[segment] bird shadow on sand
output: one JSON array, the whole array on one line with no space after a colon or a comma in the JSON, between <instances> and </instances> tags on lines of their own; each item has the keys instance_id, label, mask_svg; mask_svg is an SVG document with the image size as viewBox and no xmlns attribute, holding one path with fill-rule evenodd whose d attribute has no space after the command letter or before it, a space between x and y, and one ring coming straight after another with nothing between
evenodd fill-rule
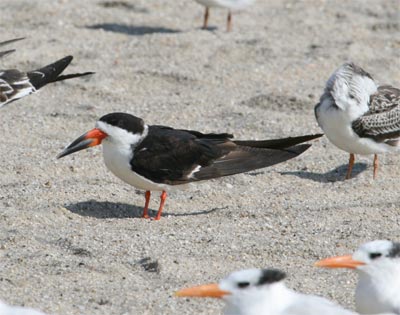
<instances>
[{"instance_id":1,"label":"bird shadow on sand","mask_svg":"<svg viewBox=\"0 0 400 315\"><path fill-rule=\"evenodd\" d=\"M86 26L88 29L92 29L96 30L101 29L107 31L119 33L135 36L141 36L149 34L162 33L179 33L182 31L163 27L143 26L126 25L115 23L104 23L102 24L98 24Z\"/></svg>"},{"instance_id":2,"label":"bird shadow on sand","mask_svg":"<svg viewBox=\"0 0 400 315\"><path fill-rule=\"evenodd\" d=\"M348 168L348 164L344 164L328 172L324 173L317 173L304 171L284 172L279 173L282 175L293 175L305 179L310 179L310 180L322 183L335 182L344 181ZM352 173L352 177L355 177L367 169L367 164L363 163L355 163L353 167Z\"/></svg>"},{"instance_id":3,"label":"bird shadow on sand","mask_svg":"<svg viewBox=\"0 0 400 315\"><path fill-rule=\"evenodd\" d=\"M98 218L104 219L109 218L118 218L122 219L127 218L141 218L143 211L143 207L138 207L130 204L109 202L105 201L100 202L95 200L88 200L90 201L85 201L66 205L65 208L72 212L81 216L93 217ZM166 211L162 211L162 216L169 216L180 217L191 216L204 215L220 210L226 209L227 207L221 208L213 208L209 210L205 210L193 212L181 213L173 213ZM149 214L152 218L157 214L157 210L149 209Z\"/></svg>"}]
</instances>

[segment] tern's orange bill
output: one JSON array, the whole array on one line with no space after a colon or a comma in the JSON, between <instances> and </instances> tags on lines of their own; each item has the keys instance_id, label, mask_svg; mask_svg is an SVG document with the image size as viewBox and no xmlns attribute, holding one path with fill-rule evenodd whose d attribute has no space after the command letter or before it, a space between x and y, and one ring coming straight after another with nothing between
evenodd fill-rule
<instances>
[{"instance_id":1,"label":"tern's orange bill","mask_svg":"<svg viewBox=\"0 0 400 315\"><path fill-rule=\"evenodd\" d=\"M206 297L217 298L221 298L226 295L230 295L230 292L226 291L220 289L218 284L209 284L205 285L202 285L194 287L183 289L175 293L175 296L182 297Z\"/></svg>"},{"instance_id":2,"label":"tern's orange bill","mask_svg":"<svg viewBox=\"0 0 400 315\"><path fill-rule=\"evenodd\" d=\"M108 136L108 135L99 129L95 128L91 130L82 135L75 140L58 155L57 158L60 158L78 151L94 146L101 144L102 140Z\"/></svg>"},{"instance_id":3,"label":"tern's orange bill","mask_svg":"<svg viewBox=\"0 0 400 315\"><path fill-rule=\"evenodd\" d=\"M337 256L324 259L317 262L314 265L318 267L333 268L345 268L354 269L360 266L365 265L365 263L360 261L354 260L351 255L345 255L343 256Z\"/></svg>"}]
</instances>

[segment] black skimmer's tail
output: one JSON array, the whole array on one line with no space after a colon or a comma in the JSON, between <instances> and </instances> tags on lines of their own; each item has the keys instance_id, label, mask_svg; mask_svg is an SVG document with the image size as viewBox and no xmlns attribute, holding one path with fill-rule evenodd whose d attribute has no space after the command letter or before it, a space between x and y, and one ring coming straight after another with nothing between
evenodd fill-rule
<instances>
[{"instance_id":1,"label":"black skimmer's tail","mask_svg":"<svg viewBox=\"0 0 400 315\"><path fill-rule=\"evenodd\" d=\"M169 127L155 125L151 126L146 125L142 119L125 113L111 113L100 118L95 128L76 139L59 154L59 158L92 146L103 144L103 154L106 166L118 177L127 183L135 187L146 191L146 203L144 209L143 217L149 217L147 212L151 190L162 191L160 207L156 219L160 218L163 205L166 198L166 191L174 186L241 173L277 164L297 156L309 148L311 144L302 144L303 142L318 138L322 134L273 140L255 141L232 141L233 136L229 134L204 134L198 131L174 129Z\"/></svg>"},{"instance_id":2,"label":"black skimmer's tail","mask_svg":"<svg viewBox=\"0 0 400 315\"><path fill-rule=\"evenodd\" d=\"M78 77L86 76L94 73L95 72L75 73L76 74L60 75L71 62L73 58L72 56L67 56L51 64L39 69L25 73L15 69L7 70L0 70L0 107L25 96L35 92L44 86L50 83Z\"/></svg>"},{"instance_id":3,"label":"black skimmer's tail","mask_svg":"<svg viewBox=\"0 0 400 315\"><path fill-rule=\"evenodd\" d=\"M0 43L0 47L3 46L7 45L11 43L13 43L17 41L23 40L25 38L18 38L14 39L1 42ZM0 58L11 53L15 52L15 49L10 49L12 50L2 51L0 53Z\"/></svg>"}]
</instances>

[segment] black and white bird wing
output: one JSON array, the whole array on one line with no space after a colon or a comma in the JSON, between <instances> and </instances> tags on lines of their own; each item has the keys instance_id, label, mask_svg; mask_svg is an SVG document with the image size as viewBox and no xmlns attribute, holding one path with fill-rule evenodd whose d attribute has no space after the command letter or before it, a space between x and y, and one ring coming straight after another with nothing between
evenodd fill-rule
<instances>
[{"instance_id":1,"label":"black and white bird wing","mask_svg":"<svg viewBox=\"0 0 400 315\"><path fill-rule=\"evenodd\" d=\"M75 73L76 74L60 75L71 62L73 60L73 56L67 56L57 61L42 68L27 73L28 76L31 83L37 90L46 85L50 83L78 77L90 75L95 72Z\"/></svg>"},{"instance_id":2,"label":"black and white bird wing","mask_svg":"<svg viewBox=\"0 0 400 315\"><path fill-rule=\"evenodd\" d=\"M196 131L178 130L172 128L161 126L149 126L149 130L147 135L143 141L135 148L133 159L131 161L131 167L133 171L155 182L173 185L181 184L196 180L193 176L194 172L211 163L224 154L226 150L221 146L227 143L231 143L229 139L233 135L225 134L211 134L207 135Z\"/></svg>"},{"instance_id":3,"label":"black and white bird wing","mask_svg":"<svg viewBox=\"0 0 400 315\"><path fill-rule=\"evenodd\" d=\"M283 162L300 154L308 149L310 145L300 145L286 148L272 149L257 147L261 141L246 141L237 143L231 140L232 134L203 134L199 132L187 130L179 130L158 126L150 126L148 135L135 150L134 156L131 162L131 167L133 171L155 182L176 185L194 181L205 180L245 172ZM272 143L277 146L276 140Z\"/></svg>"},{"instance_id":4,"label":"black and white bird wing","mask_svg":"<svg viewBox=\"0 0 400 315\"><path fill-rule=\"evenodd\" d=\"M390 86L380 86L377 92L371 96L370 100L369 111L352 123L352 127L355 133L362 137L372 138L373 139L380 142L386 142L389 144L397 145L397 141L400 136L400 90Z\"/></svg>"},{"instance_id":5,"label":"black and white bird wing","mask_svg":"<svg viewBox=\"0 0 400 315\"><path fill-rule=\"evenodd\" d=\"M54 82L93 74L93 72L78 73L65 75L60 75L71 62L73 58L72 56L67 56L51 64L39 69L25 73L15 69L7 70L0 70L0 108L5 105L11 102L35 92L46 84Z\"/></svg>"},{"instance_id":6,"label":"black and white bird wing","mask_svg":"<svg viewBox=\"0 0 400 315\"><path fill-rule=\"evenodd\" d=\"M36 91L35 87L31 84L29 79L26 73L21 72L15 69L0 71L0 108L5 105L20 98L28 95Z\"/></svg>"}]
</instances>

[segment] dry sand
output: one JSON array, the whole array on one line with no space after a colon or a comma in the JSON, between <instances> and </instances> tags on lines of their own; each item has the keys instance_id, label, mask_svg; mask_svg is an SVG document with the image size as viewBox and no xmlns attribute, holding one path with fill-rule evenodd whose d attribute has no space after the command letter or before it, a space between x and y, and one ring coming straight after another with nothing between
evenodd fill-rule
<instances>
[{"instance_id":1,"label":"dry sand","mask_svg":"<svg viewBox=\"0 0 400 315\"><path fill-rule=\"evenodd\" d=\"M400 86L400 21L398 0L316 1L260 0L251 8L234 16L232 33L225 33L226 10L211 10L211 31L200 30L203 8L191 0L136 0L112 7L101 5L99 0L0 0L0 40L23 36L27 39L13 45L18 52L1 60L1 67L30 70L71 54L76 58L66 72L97 71L93 77L55 84L0 110L0 299L12 304L32 306L52 314L166 314L220 314L222 303L218 301L176 299L171 294L182 287L218 280L234 270L251 267L277 267L288 272L288 285L300 291L322 295L353 309L354 275L348 271L329 271L313 268L312 263L320 257L350 252L362 242L379 238L400 239L399 218L399 155L382 156L378 180L372 181L371 157L360 158L356 165L353 179L343 182L348 156L323 138L298 159L259 171L194 185L188 190L169 194L163 219L157 222L140 219L145 196L112 175L104 165L99 147L56 161L56 154L73 139L94 126L95 120L105 113L120 111L133 113L151 124L162 124L211 132L230 132L242 139L262 139L321 132L314 119L313 109L330 73L345 61L353 60L372 73L379 82ZM152 197L151 208L158 209L158 193Z\"/></svg>"}]
</instances>

